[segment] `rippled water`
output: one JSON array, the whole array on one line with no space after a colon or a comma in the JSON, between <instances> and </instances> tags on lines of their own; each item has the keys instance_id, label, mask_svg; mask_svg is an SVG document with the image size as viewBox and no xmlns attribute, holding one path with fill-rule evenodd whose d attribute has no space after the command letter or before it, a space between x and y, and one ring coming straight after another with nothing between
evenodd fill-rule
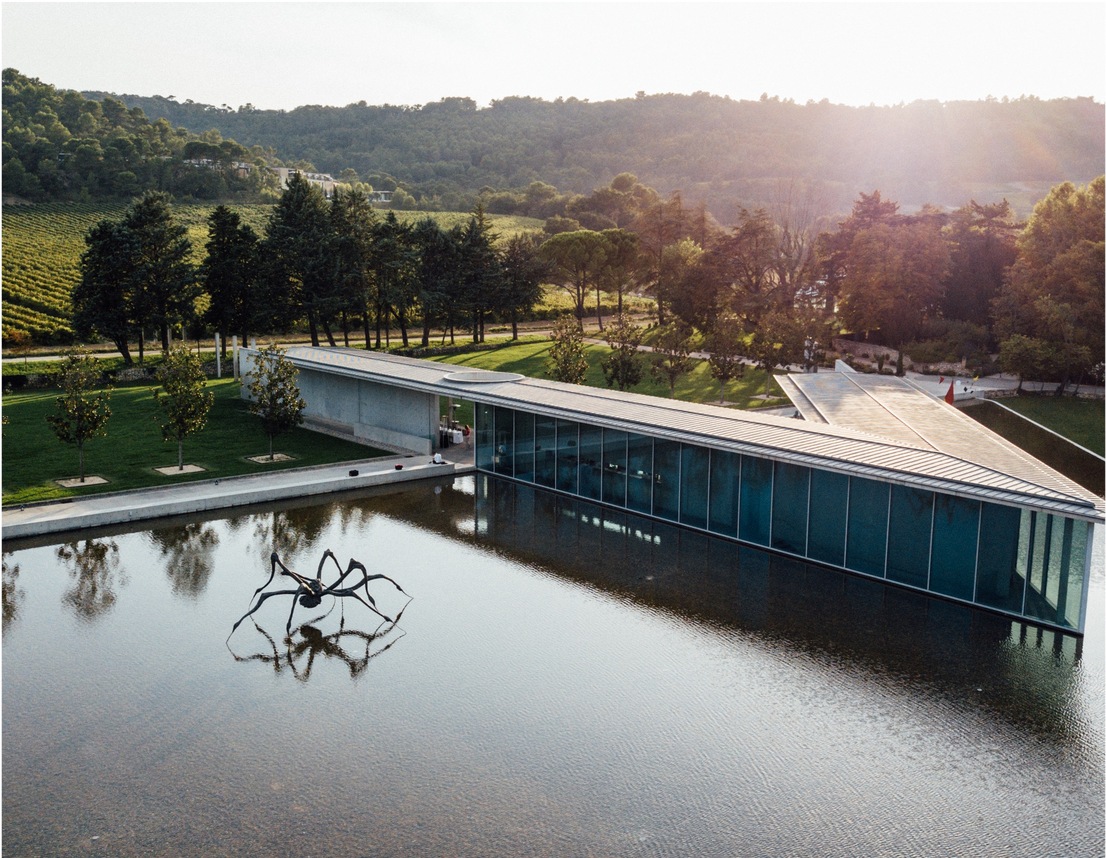
<instances>
[{"instance_id":1,"label":"rippled water","mask_svg":"<svg viewBox=\"0 0 1106 858\"><path fill-rule=\"evenodd\" d=\"M5 855L576 856L1101 855L1103 851L1103 573L1099 542L1085 640L1041 631L997 616L481 476L295 508L251 510L231 518L177 521L150 532L108 533L65 545L5 545L3 667L3 847ZM394 577L413 598L410 603L385 581L371 585L381 611L405 611L396 626L383 625L358 603L296 610L295 625L332 611L284 644L289 600L273 598L227 641L228 633L266 577L273 545L291 567L312 573L326 547Z\"/></svg>"}]
</instances>

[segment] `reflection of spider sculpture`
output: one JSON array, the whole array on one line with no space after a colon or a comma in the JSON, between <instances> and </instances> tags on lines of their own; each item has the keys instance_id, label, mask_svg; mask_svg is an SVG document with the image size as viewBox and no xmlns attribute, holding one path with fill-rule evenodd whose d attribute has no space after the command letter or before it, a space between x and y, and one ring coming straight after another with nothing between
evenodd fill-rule
<instances>
[{"instance_id":1,"label":"reflection of spider sculpture","mask_svg":"<svg viewBox=\"0 0 1106 858\"><path fill-rule=\"evenodd\" d=\"M270 585L275 577L278 565L282 574L291 577L297 584L297 588L263 593L251 609L232 626L231 635L246 618L258 611L264 602L274 596L293 596L293 601L286 629L287 636L291 636L292 618L298 601L301 606L308 608L318 607L324 596L351 597L367 607L386 621L394 625L394 621L375 608L376 602L368 592L368 581L382 578L390 582L410 600L410 596L391 578L383 574L369 575L364 565L351 558L344 573L333 553L328 548L321 558L316 577L311 579L297 573L286 566L274 551L271 555L271 572L269 580L253 594L251 601ZM328 557L333 560L340 573L338 579L332 584L324 585L322 579L324 565ZM360 579L351 586L341 586L356 569L360 574ZM364 598L355 591L364 586Z\"/></svg>"},{"instance_id":2,"label":"reflection of spider sculpture","mask_svg":"<svg viewBox=\"0 0 1106 858\"><path fill-rule=\"evenodd\" d=\"M349 670L351 678L357 679L367 667L370 660L390 649L403 635L387 640L397 628L397 624L403 612L402 608L392 623L383 623L372 633L345 628L344 619L336 632L324 635L313 623L325 618L319 617L299 627L301 637L294 644L290 638L286 640L286 651L282 654L273 638L254 622L255 627L268 643L272 654L259 653L247 656L241 656L231 651L237 662L259 661L273 665L275 673L280 674L286 664L296 679L305 682L310 678L316 655L343 661ZM365 650L363 655L352 655L353 646L359 646L359 640L364 642ZM379 649L372 650L374 643L378 645Z\"/></svg>"}]
</instances>

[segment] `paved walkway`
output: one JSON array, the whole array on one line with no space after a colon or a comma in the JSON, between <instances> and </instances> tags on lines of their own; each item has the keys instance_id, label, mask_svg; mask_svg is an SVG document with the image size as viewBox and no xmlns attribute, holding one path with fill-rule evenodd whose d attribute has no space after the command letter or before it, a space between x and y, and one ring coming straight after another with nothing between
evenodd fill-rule
<instances>
[{"instance_id":1,"label":"paved walkway","mask_svg":"<svg viewBox=\"0 0 1106 858\"><path fill-rule=\"evenodd\" d=\"M195 481L178 485L96 495L22 507L5 508L2 513L2 538L6 540L74 531L88 528L142 521L171 516L226 509L239 506L299 498L393 483L412 481L470 472L473 468L472 451L460 447L442 451L445 464L431 464L428 456L399 455L311 468L289 469L254 475Z\"/></svg>"}]
</instances>

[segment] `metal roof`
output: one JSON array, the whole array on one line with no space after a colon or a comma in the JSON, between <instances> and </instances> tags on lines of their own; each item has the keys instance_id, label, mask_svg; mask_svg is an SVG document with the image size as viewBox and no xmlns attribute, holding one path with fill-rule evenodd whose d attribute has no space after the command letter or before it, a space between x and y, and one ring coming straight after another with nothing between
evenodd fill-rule
<instances>
[{"instance_id":1,"label":"metal roof","mask_svg":"<svg viewBox=\"0 0 1106 858\"><path fill-rule=\"evenodd\" d=\"M851 413L862 428L775 416L474 369L468 367L352 349L295 346L286 352L295 365L395 386L671 439L983 500L1029 507L1097 522L1104 521L1104 501L991 433L965 415L897 379L875 376L850 393L830 372L803 377L829 379L824 403L815 384L800 385L811 404L843 421Z\"/></svg>"},{"instance_id":2,"label":"metal roof","mask_svg":"<svg viewBox=\"0 0 1106 858\"><path fill-rule=\"evenodd\" d=\"M1064 493L1087 492L1072 480L1050 468L1001 436L985 427L959 409L930 395L908 379L889 376L854 373L791 374L786 380L802 394L802 403L795 403L805 418L811 419L812 409L830 425L858 428L971 461L981 462L990 467Z\"/></svg>"}]
</instances>

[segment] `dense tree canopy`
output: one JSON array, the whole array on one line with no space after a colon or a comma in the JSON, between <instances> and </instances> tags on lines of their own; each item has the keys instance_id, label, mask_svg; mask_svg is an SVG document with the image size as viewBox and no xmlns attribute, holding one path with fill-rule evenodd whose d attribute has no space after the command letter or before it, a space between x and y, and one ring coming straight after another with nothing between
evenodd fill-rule
<instances>
[{"instance_id":1,"label":"dense tree canopy","mask_svg":"<svg viewBox=\"0 0 1106 858\"><path fill-rule=\"evenodd\" d=\"M1083 188L1067 182L1056 187L1036 208L1017 240L1017 257L994 304L997 332L1003 341L1018 335L1029 338L1044 365L1039 368L1047 373L1049 362L1062 385L1097 366L1101 372L1104 348L1106 278L1104 274L1106 206L1104 202L1104 180L1101 176Z\"/></svg>"},{"instance_id":2,"label":"dense tree canopy","mask_svg":"<svg viewBox=\"0 0 1106 858\"><path fill-rule=\"evenodd\" d=\"M852 107L825 102L800 104L778 98L735 100L702 92L691 95L655 94L600 102L511 96L479 109L467 98L449 98L423 105L304 106L287 112L184 103L160 96L114 95L124 103L198 133L213 129L246 145L271 147L287 159L307 161L335 175L348 167L376 189L404 188L422 209L472 210L483 187L493 189L488 211L546 217L567 212L550 210L549 185L565 196L593 195L586 215L608 220L578 221L585 228L623 227L627 190L613 181L627 172L664 196L679 189L688 200L701 201L723 223L734 223L740 208L771 207L779 181L797 178L819 184L826 190L828 211L843 211L858 192L875 186L912 211L929 201L1001 198L1002 189L1024 182L1043 191L1062 180L1088 181L1102 171L1104 107L1089 98L1042 100L1034 98L949 102L923 101L884 107Z\"/></svg>"},{"instance_id":3,"label":"dense tree canopy","mask_svg":"<svg viewBox=\"0 0 1106 858\"><path fill-rule=\"evenodd\" d=\"M148 119L143 110L108 95L93 101L72 90L61 90L8 68L3 71L3 194L30 200L100 197L128 198L148 190L162 190L199 199L254 197L275 192L276 178L261 166L279 163L274 154L259 147L250 150L208 128L195 133L173 126L164 118Z\"/></svg>"},{"instance_id":4,"label":"dense tree canopy","mask_svg":"<svg viewBox=\"0 0 1106 858\"><path fill-rule=\"evenodd\" d=\"M200 270L209 297L206 324L229 329L282 330L303 323L316 344L340 325L347 345L350 327L364 326L366 347L388 346L395 325L406 347L409 328L421 323L424 346L435 327L452 337L455 326L465 324L479 343L487 318L518 324L549 282L569 291L579 327L592 296L602 330L605 295L619 304L628 291L655 297L660 352L675 371L693 333L721 353L716 376L724 386L741 357L767 368L801 363L840 332L894 348L918 348L925 363L1002 352L1009 366L1065 381L1100 364L1103 348L1102 177L1081 188L1069 183L1056 186L1025 225L1016 222L1009 201L981 204L973 200L950 213L929 205L908 214L878 190L859 194L848 216L821 234L809 187L781 186L771 206L739 209L734 225L724 230L701 204L689 209L678 192L664 198L629 173L619 173L608 185L574 199L561 221L603 227L563 230L547 229L500 241L479 202L466 222L446 229L429 217L417 221L377 215L360 187L339 188L330 200L301 176L293 175L272 211L263 240L244 228L222 207L209 220L208 256ZM134 202L121 223L103 222L90 232L74 302L77 331L112 338L124 351L136 332L157 328L166 347L166 329L189 318L196 297L182 234L172 222L167 196L153 192ZM556 188L538 181L527 187L526 198L555 210ZM247 299L251 309L235 317L235 301Z\"/></svg>"},{"instance_id":5,"label":"dense tree canopy","mask_svg":"<svg viewBox=\"0 0 1106 858\"><path fill-rule=\"evenodd\" d=\"M244 343L263 316L259 302L260 240L252 228L242 223L239 216L224 206L217 206L208 219L209 238L206 244L206 256L199 273L204 290L209 297L209 304L203 320L221 335L221 348L225 357L229 335L239 335Z\"/></svg>"},{"instance_id":6,"label":"dense tree canopy","mask_svg":"<svg viewBox=\"0 0 1106 858\"><path fill-rule=\"evenodd\" d=\"M148 192L129 207L120 221L101 220L86 236L86 250L81 258L81 279L73 290L74 328L82 336L102 335L116 344L128 364L130 360L129 343L138 338L140 360L143 355L145 335L149 329L158 332L163 352L168 352L171 330L194 317L199 288L190 258L191 246L185 234L186 230L174 221L168 197L160 192Z\"/></svg>"}]
</instances>

